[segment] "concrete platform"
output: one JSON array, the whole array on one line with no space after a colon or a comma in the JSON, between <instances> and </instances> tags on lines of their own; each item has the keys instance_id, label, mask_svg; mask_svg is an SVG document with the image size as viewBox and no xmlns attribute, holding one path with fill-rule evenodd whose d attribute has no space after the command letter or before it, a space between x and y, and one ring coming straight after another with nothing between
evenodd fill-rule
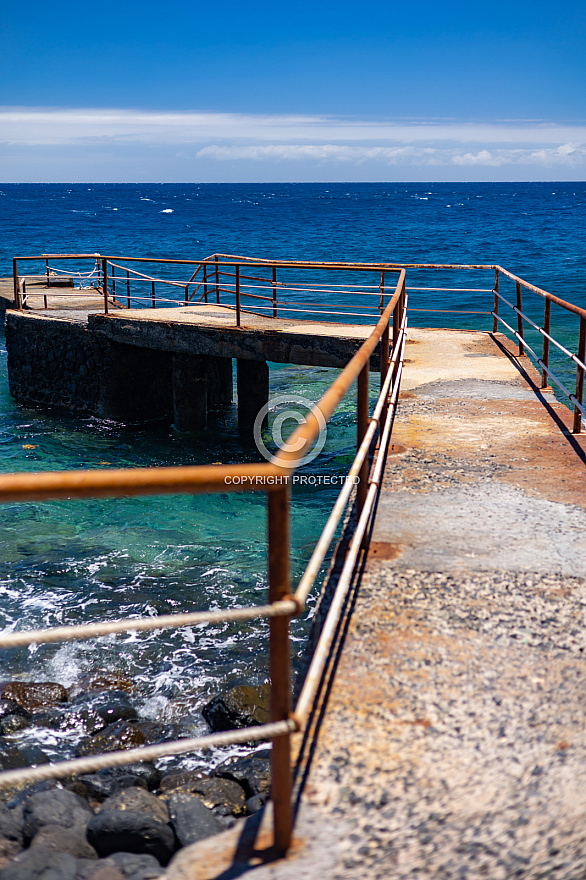
<instances>
[{"instance_id":1,"label":"concrete platform","mask_svg":"<svg viewBox=\"0 0 586 880\"><path fill-rule=\"evenodd\" d=\"M577 880L586 875L586 667L586 481L584 438L570 435L571 412L556 402L550 389L539 391L537 375L504 337L484 333L410 330L402 393L371 544L323 717L316 726L295 829L295 843L288 858L266 865L267 819L254 844L255 820L179 853L168 870L168 880L203 880L236 877L251 870L257 878L386 878L460 878Z\"/></svg>"},{"instance_id":2,"label":"concrete platform","mask_svg":"<svg viewBox=\"0 0 586 880\"><path fill-rule=\"evenodd\" d=\"M89 318L89 327L115 342L135 345L140 347L189 353L195 355L206 355L316 366L343 367L371 332L376 320L369 325L306 321L295 319L266 317L246 312L241 313L241 326L237 328L235 310L216 304L198 304L186 307L128 310L122 310L110 315L94 315ZM374 356L371 361L372 369L378 369L378 357Z\"/></svg>"}]
</instances>

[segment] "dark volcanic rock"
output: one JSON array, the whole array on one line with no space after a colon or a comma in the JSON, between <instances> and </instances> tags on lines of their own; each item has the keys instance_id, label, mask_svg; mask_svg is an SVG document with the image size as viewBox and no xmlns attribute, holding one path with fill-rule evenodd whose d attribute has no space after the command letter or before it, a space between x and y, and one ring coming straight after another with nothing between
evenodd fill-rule
<instances>
[{"instance_id":1,"label":"dark volcanic rock","mask_svg":"<svg viewBox=\"0 0 586 880\"><path fill-rule=\"evenodd\" d=\"M108 726L93 736L84 738L78 745L75 753L80 757L94 755L104 752L122 749L130 749L144 744L145 740L144 734L132 724L124 721L119 721Z\"/></svg>"},{"instance_id":2,"label":"dark volcanic rock","mask_svg":"<svg viewBox=\"0 0 586 880\"><path fill-rule=\"evenodd\" d=\"M270 793L271 781L270 750L264 749L245 757L223 763L214 770L213 775L236 781L243 787L249 798L259 794L268 797Z\"/></svg>"},{"instance_id":3,"label":"dark volcanic rock","mask_svg":"<svg viewBox=\"0 0 586 880\"><path fill-rule=\"evenodd\" d=\"M68 829L78 826L85 827L93 814L87 803L80 797L72 792L57 788L52 790L40 792L32 795L25 801L23 814L25 838L32 839L45 825L58 825Z\"/></svg>"},{"instance_id":4,"label":"dark volcanic rock","mask_svg":"<svg viewBox=\"0 0 586 880\"><path fill-rule=\"evenodd\" d=\"M169 813L165 803L144 789L137 787L133 787L122 790L118 793L108 798L102 805L102 810L116 810L145 813L164 823L169 823Z\"/></svg>"},{"instance_id":5,"label":"dark volcanic rock","mask_svg":"<svg viewBox=\"0 0 586 880\"><path fill-rule=\"evenodd\" d=\"M101 691L123 691L130 692L132 689L132 682L122 674L105 670L90 673L82 677L79 681L74 684L70 690L72 696L74 697L81 693L85 693Z\"/></svg>"},{"instance_id":6,"label":"dark volcanic rock","mask_svg":"<svg viewBox=\"0 0 586 880\"><path fill-rule=\"evenodd\" d=\"M9 864L9 862L23 849L15 841L4 838L0 836L0 871Z\"/></svg>"},{"instance_id":7,"label":"dark volcanic rock","mask_svg":"<svg viewBox=\"0 0 586 880\"><path fill-rule=\"evenodd\" d=\"M106 769L95 774L90 774L78 777L78 781L85 785L89 798L93 800L102 801L118 792L124 788L137 787L145 788L152 791L158 789L162 776L161 772L152 764L148 761L123 767Z\"/></svg>"},{"instance_id":8,"label":"dark volcanic rock","mask_svg":"<svg viewBox=\"0 0 586 880\"><path fill-rule=\"evenodd\" d=\"M67 691L61 684L50 682L41 682L35 683L12 681L0 684L0 697L4 700L13 700L26 710L32 712L38 709L51 707L67 701L68 697Z\"/></svg>"},{"instance_id":9,"label":"dark volcanic rock","mask_svg":"<svg viewBox=\"0 0 586 880\"><path fill-rule=\"evenodd\" d=\"M77 868L77 861L72 855L52 852L41 847L27 850L20 854L5 868L0 873L0 880L76 880Z\"/></svg>"},{"instance_id":10,"label":"dark volcanic rock","mask_svg":"<svg viewBox=\"0 0 586 880\"><path fill-rule=\"evenodd\" d=\"M22 816L8 809L4 805L0 805L0 835L3 839L13 841L21 847L23 843L23 825Z\"/></svg>"},{"instance_id":11,"label":"dark volcanic rock","mask_svg":"<svg viewBox=\"0 0 586 880\"><path fill-rule=\"evenodd\" d=\"M91 735L104 729L107 725L102 716L96 711L90 708L69 706L65 708L55 708L39 713L35 713L32 717L32 724L38 727L46 727L53 730L86 732L84 733Z\"/></svg>"},{"instance_id":12,"label":"dark volcanic rock","mask_svg":"<svg viewBox=\"0 0 586 880\"><path fill-rule=\"evenodd\" d=\"M270 687L267 683L259 687L247 686L236 686L212 698L202 710L202 714L212 730L217 732L269 723L270 717L269 705Z\"/></svg>"},{"instance_id":13,"label":"dark volcanic rock","mask_svg":"<svg viewBox=\"0 0 586 880\"><path fill-rule=\"evenodd\" d=\"M8 716L20 715L29 721L32 715L14 700L2 699L0 702L0 719L3 719Z\"/></svg>"},{"instance_id":14,"label":"dark volcanic rock","mask_svg":"<svg viewBox=\"0 0 586 880\"><path fill-rule=\"evenodd\" d=\"M13 714L11 715L6 715L0 722L0 734L3 736L8 736L16 733L28 727L30 723L26 718L19 714Z\"/></svg>"},{"instance_id":15,"label":"dark volcanic rock","mask_svg":"<svg viewBox=\"0 0 586 880\"><path fill-rule=\"evenodd\" d=\"M265 796L258 794L248 799L246 806L246 810L248 815L253 814L257 812L263 808L265 804L266 800Z\"/></svg>"},{"instance_id":16,"label":"dark volcanic rock","mask_svg":"<svg viewBox=\"0 0 586 880\"><path fill-rule=\"evenodd\" d=\"M183 847L223 831L225 827L211 811L202 802L197 796L178 792L170 795L168 803L170 817L178 839Z\"/></svg>"},{"instance_id":17,"label":"dark volcanic rock","mask_svg":"<svg viewBox=\"0 0 586 880\"><path fill-rule=\"evenodd\" d=\"M179 790L197 795L208 808L213 810L221 806L226 807L226 812L236 816L245 814L247 796L242 786L232 779L210 776L199 771L185 771L166 775L161 782L161 793Z\"/></svg>"},{"instance_id":18,"label":"dark volcanic rock","mask_svg":"<svg viewBox=\"0 0 586 880\"><path fill-rule=\"evenodd\" d=\"M109 857L108 862L112 862L122 873L125 878L130 878L130 880L150 880L154 878L162 876L164 873L154 857L146 854L137 855L126 852L118 852Z\"/></svg>"},{"instance_id":19,"label":"dark volcanic rock","mask_svg":"<svg viewBox=\"0 0 586 880\"><path fill-rule=\"evenodd\" d=\"M175 850L175 837L169 825L142 813L117 810L104 810L92 818L87 827L87 839L101 857L122 851L140 854L144 853L155 856L161 864L166 865Z\"/></svg>"},{"instance_id":20,"label":"dark volcanic rock","mask_svg":"<svg viewBox=\"0 0 586 880\"><path fill-rule=\"evenodd\" d=\"M76 880L125 880L124 876L121 870L114 865L109 859L92 860L92 861L83 859L77 861L77 871Z\"/></svg>"},{"instance_id":21,"label":"dark volcanic rock","mask_svg":"<svg viewBox=\"0 0 586 880\"><path fill-rule=\"evenodd\" d=\"M96 693L82 694L75 698L72 704L74 710L87 712L93 714L97 713L107 726L120 720L133 721L138 719L138 713L131 703L127 693L123 691L105 691Z\"/></svg>"},{"instance_id":22,"label":"dark volcanic rock","mask_svg":"<svg viewBox=\"0 0 586 880\"><path fill-rule=\"evenodd\" d=\"M31 848L42 847L48 850L69 854L77 858L92 859L97 859L97 853L86 840L86 825L78 825L68 828L53 824L49 824L42 827L32 840Z\"/></svg>"},{"instance_id":23,"label":"dark volcanic rock","mask_svg":"<svg viewBox=\"0 0 586 880\"><path fill-rule=\"evenodd\" d=\"M49 760L48 756L39 748L33 745L27 744L22 744L18 746L14 744L0 743L0 770L16 769L38 764L47 763Z\"/></svg>"}]
</instances>

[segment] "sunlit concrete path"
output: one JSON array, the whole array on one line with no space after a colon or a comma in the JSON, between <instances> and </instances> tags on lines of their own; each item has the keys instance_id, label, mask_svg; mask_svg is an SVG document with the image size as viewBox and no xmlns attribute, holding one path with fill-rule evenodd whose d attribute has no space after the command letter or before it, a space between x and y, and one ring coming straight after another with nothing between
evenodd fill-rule
<instances>
[{"instance_id":1,"label":"sunlit concrete path","mask_svg":"<svg viewBox=\"0 0 586 880\"><path fill-rule=\"evenodd\" d=\"M570 435L571 412L556 402L551 390L539 391L538 376L503 337L463 331L410 330L401 398L368 557L355 596L355 602L303 789L292 851L285 861L259 866L265 836L261 831L254 850L254 821L179 853L168 872L170 880L235 877L250 868L258 878L480 878L582 878L586 873L586 733L584 724L586 621L586 476L582 438Z\"/></svg>"}]
</instances>

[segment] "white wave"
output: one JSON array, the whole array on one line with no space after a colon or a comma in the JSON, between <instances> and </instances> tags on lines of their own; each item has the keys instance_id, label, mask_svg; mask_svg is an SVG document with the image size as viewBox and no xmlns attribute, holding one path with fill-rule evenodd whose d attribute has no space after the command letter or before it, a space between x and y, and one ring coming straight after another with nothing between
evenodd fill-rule
<instances>
[{"instance_id":1,"label":"white wave","mask_svg":"<svg viewBox=\"0 0 586 880\"><path fill-rule=\"evenodd\" d=\"M164 209L159 213L169 214L174 212L174 210L172 209Z\"/></svg>"}]
</instances>

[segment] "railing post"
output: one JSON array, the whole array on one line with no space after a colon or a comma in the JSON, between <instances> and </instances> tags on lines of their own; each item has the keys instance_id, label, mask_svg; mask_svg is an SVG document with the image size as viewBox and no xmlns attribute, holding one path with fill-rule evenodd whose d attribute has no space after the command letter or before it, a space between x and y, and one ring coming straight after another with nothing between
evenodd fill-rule
<instances>
[{"instance_id":1,"label":"railing post","mask_svg":"<svg viewBox=\"0 0 586 880\"><path fill-rule=\"evenodd\" d=\"M204 300L207 305L208 302L208 294L207 271L207 264L203 263L203 280L204 296Z\"/></svg>"},{"instance_id":2,"label":"railing post","mask_svg":"<svg viewBox=\"0 0 586 880\"><path fill-rule=\"evenodd\" d=\"M217 254L214 258L215 262L215 280L216 298L216 302L220 304L220 295L219 278L219 274L218 257Z\"/></svg>"},{"instance_id":3,"label":"railing post","mask_svg":"<svg viewBox=\"0 0 586 880\"><path fill-rule=\"evenodd\" d=\"M108 315L108 278L107 259L102 259L102 285L104 297L104 313Z\"/></svg>"},{"instance_id":4,"label":"railing post","mask_svg":"<svg viewBox=\"0 0 586 880\"><path fill-rule=\"evenodd\" d=\"M499 312L499 299L498 295L499 291L499 279L500 277L498 268L495 268L495 279L494 288L495 292L494 301L494 311L495 315L493 317L493 333L497 332L498 321L496 316Z\"/></svg>"},{"instance_id":5,"label":"railing post","mask_svg":"<svg viewBox=\"0 0 586 880\"><path fill-rule=\"evenodd\" d=\"M156 294L155 283L154 279L151 283L152 309L156 308Z\"/></svg>"},{"instance_id":6,"label":"railing post","mask_svg":"<svg viewBox=\"0 0 586 880\"><path fill-rule=\"evenodd\" d=\"M380 385L381 391L387 378L389 363L389 324L388 322L381 338L380 353ZM387 396L385 399L381 413L380 432L382 432L382 426L385 424L388 410Z\"/></svg>"},{"instance_id":7,"label":"railing post","mask_svg":"<svg viewBox=\"0 0 586 880\"><path fill-rule=\"evenodd\" d=\"M524 339L523 326L523 319L521 314L522 310L522 296L521 285L518 280L516 283L516 303L518 312L517 313L518 332L520 337ZM520 356L525 354L523 342L519 340L518 354Z\"/></svg>"},{"instance_id":8,"label":"railing post","mask_svg":"<svg viewBox=\"0 0 586 880\"><path fill-rule=\"evenodd\" d=\"M51 286L50 285L49 272L49 268L48 259L45 260L46 273L47 287Z\"/></svg>"},{"instance_id":9,"label":"railing post","mask_svg":"<svg viewBox=\"0 0 586 880\"><path fill-rule=\"evenodd\" d=\"M551 301L547 298L545 299L544 320L544 326L543 328L546 333L550 334L551 315ZM549 350L550 340L544 335L543 342L543 355L542 359L545 366L549 368ZM542 369L542 378L541 387L546 389L548 382L548 377L546 369Z\"/></svg>"},{"instance_id":10,"label":"railing post","mask_svg":"<svg viewBox=\"0 0 586 880\"><path fill-rule=\"evenodd\" d=\"M237 265L235 268L235 281L236 303L236 317L237 327L240 327L240 266Z\"/></svg>"},{"instance_id":11,"label":"railing post","mask_svg":"<svg viewBox=\"0 0 586 880\"><path fill-rule=\"evenodd\" d=\"M384 311L384 298L385 278L385 274L384 270L381 270L380 291L379 313L382 315Z\"/></svg>"},{"instance_id":12,"label":"railing post","mask_svg":"<svg viewBox=\"0 0 586 880\"><path fill-rule=\"evenodd\" d=\"M130 274L129 270L126 270L127 280L126 279L127 299L127 307L129 310L130 306Z\"/></svg>"},{"instance_id":13,"label":"railing post","mask_svg":"<svg viewBox=\"0 0 586 880\"><path fill-rule=\"evenodd\" d=\"M18 263L16 258L13 258L13 279L14 301L15 308L20 311L22 308L20 296L20 286L18 270Z\"/></svg>"},{"instance_id":14,"label":"railing post","mask_svg":"<svg viewBox=\"0 0 586 880\"><path fill-rule=\"evenodd\" d=\"M366 433L368 427L369 393L369 363L367 362L358 375L357 386L357 448L359 448ZM359 482L357 488L357 510L359 516L365 503L368 488L369 456L366 455L359 473Z\"/></svg>"},{"instance_id":15,"label":"railing post","mask_svg":"<svg viewBox=\"0 0 586 880\"><path fill-rule=\"evenodd\" d=\"M186 284L185 287L185 291L184 306L188 306L189 301L188 286L190 285Z\"/></svg>"},{"instance_id":16,"label":"railing post","mask_svg":"<svg viewBox=\"0 0 586 880\"><path fill-rule=\"evenodd\" d=\"M586 358L586 318L580 317L580 323L579 340L578 359L584 363ZM584 370L581 366L577 366L576 383L576 388L575 397L581 405L583 401L584 375ZM574 406L573 433L577 434L581 433L581 427L582 415L579 408Z\"/></svg>"},{"instance_id":17,"label":"railing post","mask_svg":"<svg viewBox=\"0 0 586 880\"><path fill-rule=\"evenodd\" d=\"M276 267L273 267L272 272L272 280L273 294L272 298L273 310L273 318L277 318L277 287L276 289L277 274Z\"/></svg>"},{"instance_id":18,"label":"railing post","mask_svg":"<svg viewBox=\"0 0 586 880\"><path fill-rule=\"evenodd\" d=\"M114 299L116 296L116 282L115 267L116 266L112 265L111 279L112 283L112 292Z\"/></svg>"},{"instance_id":19,"label":"railing post","mask_svg":"<svg viewBox=\"0 0 586 880\"><path fill-rule=\"evenodd\" d=\"M268 537L269 553L268 566L270 603L281 600L290 592L290 490L288 483L268 492ZM290 746L290 734L285 734L273 738L271 756L272 791L274 830L274 847L279 854L284 854L290 845L292 829L292 780ZM291 708L289 616L271 618L269 626L269 654L271 693L270 717L272 722L288 720Z\"/></svg>"}]
</instances>

